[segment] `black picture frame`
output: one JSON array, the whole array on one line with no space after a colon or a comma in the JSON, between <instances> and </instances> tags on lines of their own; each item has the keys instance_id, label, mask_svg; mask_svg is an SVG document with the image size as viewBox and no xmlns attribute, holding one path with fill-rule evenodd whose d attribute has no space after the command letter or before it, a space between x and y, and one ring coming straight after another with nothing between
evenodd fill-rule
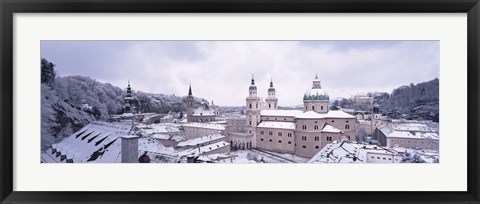
<instances>
[{"instance_id":1,"label":"black picture frame","mask_svg":"<svg viewBox=\"0 0 480 204\"><path fill-rule=\"evenodd\" d=\"M1 71L1 90L0 153L0 199L1 203L42 203L67 202L71 201L83 203L200 203L333 203L383 203L387 202L412 203L479 203L479 137L478 127L479 103L479 51L480 35L479 31L480 7L479 0L335 0L187 0L71 0L0 0L1 20L1 52L0 61L2 66ZM13 117L13 108L16 104L13 100L13 14L18 13L118 13L126 13L164 12L169 13L207 12L222 13L226 12L243 13L265 12L270 13L305 13L309 12L350 13L460 13L467 13L468 35L468 143L468 163L467 168L468 188L467 192L267 192L108 192L25 192L13 191Z\"/></svg>"}]
</instances>

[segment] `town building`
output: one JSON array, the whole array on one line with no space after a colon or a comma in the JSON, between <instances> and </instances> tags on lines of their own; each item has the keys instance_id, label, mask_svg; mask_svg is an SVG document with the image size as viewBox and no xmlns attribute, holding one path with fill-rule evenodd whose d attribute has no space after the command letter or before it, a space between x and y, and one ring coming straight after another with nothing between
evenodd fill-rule
<instances>
[{"instance_id":1,"label":"town building","mask_svg":"<svg viewBox=\"0 0 480 204\"><path fill-rule=\"evenodd\" d=\"M336 141L326 145L323 149L310 159L309 163L400 163L402 160L402 153L391 149L380 147L376 145L372 145L360 144L355 143L346 141Z\"/></svg>"},{"instance_id":2,"label":"town building","mask_svg":"<svg viewBox=\"0 0 480 204\"><path fill-rule=\"evenodd\" d=\"M427 121L401 120L394 120L391 122L385 123L381 125L375 129L373 134L374 138L378 139L379 143L383 146L388 147L399 147L419 149L426 149L439 150L439 128L438 123Z\"/></svg>"},{"instance_id":3,"label":"town building","mask_svg":"<svg viewBox=\"0 0 480 204\"><path fill-rule=\"evenodd\" d=\"M268 91L268 98L263 102L257 93L254 77L252 76L251 83L249 87L249 94L246 98L246 114L244 119L235 119L227 120L226 133L232 147L237 146L244 149L257 148L276 152L293 154L303 157L312 157L327 144L337 140L355 140L355 117L342 111L329 110L329 95L322 87L317 75L313 81L312 88L306 91L303 98L304 105L303 110L278 110L278 99L275 94L276 92L272 79Z\"/></svg>"}]
</instances>

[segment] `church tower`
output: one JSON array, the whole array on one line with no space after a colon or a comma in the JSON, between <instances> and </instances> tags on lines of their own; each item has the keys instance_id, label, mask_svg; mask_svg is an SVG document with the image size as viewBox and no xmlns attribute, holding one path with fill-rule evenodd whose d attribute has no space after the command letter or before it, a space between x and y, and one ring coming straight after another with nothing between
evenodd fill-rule
<instances>
[{"instance_id":1,"label":"church tower","mask_svg":"<svg viewBox=\"0 0 480 204\"><path fill-rule=\"evenodd\" d=\"M254 138L256 138L256 127L258 123L260 120L260 113L262 108L261 106L260 99L257 95L257 89L253 75L252 74L251 84L249 87L249 95L246 99L246 119L247 133L252 134L253 134ZM254 143L254 147L256 146ZM253 140L256 141L256 139Z\"/></svg>"},{"instance_id":2,"label":"church tower","mask_svg":"<svg viewBox=\"0 0 480 204\"><path fill-rule=\"evenodd\" d=\"M130 81L128 81L128 87L127 85L126 95L124 99L124 103L125 101L123 108L124 113L131 113L132 111L132 105L133 100L132 91L130 85Z\"/></svg>"},{"instance_id":3,"label":"church tower","mask_svg":"<svg viewBox=\"0 0 480 204\"><path fill-rule=\"evenodd\" d=\"M275 93L275 88L273 86L273 82L271 79L270 86L268 89L268 96L266 100L265 98L266 104L266 109L277 109L278 102L278 98L276 98Z\"/></svg>"},{"instance_id":4,"label":"church tower","mask_svg":"<svg viewBox=\"0 0 480 204\"><path fill-rule=\"evenodd\" d=\"M193 106L194 98L192 94L191 84L189 87L189 90L187 98L187 122L192 122L192 117L194 110Z\"/></svg>"}]
</instances>

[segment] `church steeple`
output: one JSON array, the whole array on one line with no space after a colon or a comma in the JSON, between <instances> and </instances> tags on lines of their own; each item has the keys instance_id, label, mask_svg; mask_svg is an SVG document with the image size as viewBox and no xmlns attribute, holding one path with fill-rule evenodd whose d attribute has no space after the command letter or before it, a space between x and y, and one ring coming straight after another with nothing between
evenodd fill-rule
<instances>
[{"instance_id":1,"label":"church steeple","mask_svg":"<svg viewBox=\"0 0 480 204\"><path fill-rule=\"evenodd\" d=\"M192 92L191 84L190 83L189 88L187 99L187 122L192 122L193 120L192 121L192 117L194 110L193 104L194 102L194 98Z\"/></svg>"},{"instance_id":2,"label":"church steeple","mask_svg":"<svg viewBox=\"0 0 480 204\"><path fill-rule=\"evenodd\" d=\"M192 96L191 84L190 83L189 88L188 96Z\"/></svg>"}]
</instances>

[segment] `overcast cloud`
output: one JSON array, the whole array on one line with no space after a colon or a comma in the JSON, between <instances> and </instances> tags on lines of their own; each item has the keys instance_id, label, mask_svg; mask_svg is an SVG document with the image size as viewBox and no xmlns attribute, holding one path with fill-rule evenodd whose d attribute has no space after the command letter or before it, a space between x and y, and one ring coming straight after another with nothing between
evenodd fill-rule
<instances>
[{"instance_id":1,"label":"overcast cloud","mask_svg":"<svg viewBox=\"0 0 480 204\"><path fill-rule=\"evenodd\" d=\"M295 105L302 104L303 93L312 86L312 81L317 73L325 90L329 93L331 99L338 97L349 97L354 94L375 91L391 92L394 88L412 83L417 83L439 78L439 41L434 41L41 41L41 56L56 64L56 71L60 76L75 75L88 76L102 82L106 82L124 88L129 80L133 89L145 92L171 94L182 96L188 94L188 86L191 82L194 96L212 100L219 105L243 105L248 94L248 88L252 74L254 74L259 95L265 99L270 79L272 78L275 86L280 106Z\"/></svg>"}]
</instances>

